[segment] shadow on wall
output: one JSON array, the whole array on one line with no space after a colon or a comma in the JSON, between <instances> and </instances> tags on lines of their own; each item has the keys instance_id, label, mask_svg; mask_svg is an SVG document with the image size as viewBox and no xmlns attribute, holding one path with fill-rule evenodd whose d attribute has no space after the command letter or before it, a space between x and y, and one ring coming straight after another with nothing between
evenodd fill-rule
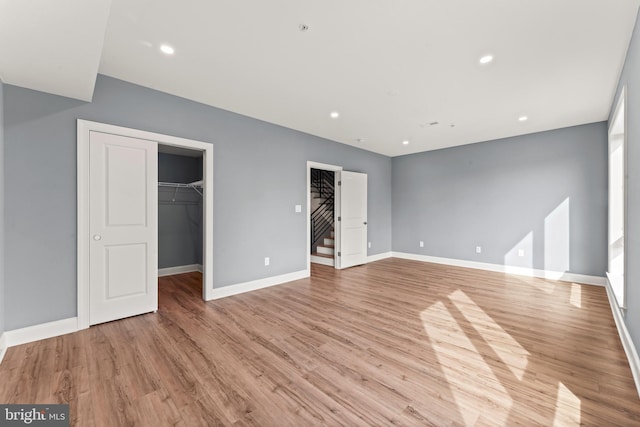
<instances>
[{"instance_id":1,"label":"shadow on wall","mask_svg":"<svg viewBox=\"0 0 640 427\"><path fill-rule=\"evenodd\" d=\"M570 270L570 198L568 197L544 218L543 231L542 236L536 236L532 229L504 255L504 263L507 272L517 272L522 268L533 269L536 264L534 242L536 238L542 239L543 270L552 273L550 278L559 279Z\"/></svg>"}]
</instances>

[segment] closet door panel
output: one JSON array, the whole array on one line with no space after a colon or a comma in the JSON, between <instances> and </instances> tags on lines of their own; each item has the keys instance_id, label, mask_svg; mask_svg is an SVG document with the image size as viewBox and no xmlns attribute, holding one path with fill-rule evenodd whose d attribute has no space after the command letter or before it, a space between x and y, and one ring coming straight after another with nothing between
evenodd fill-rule
<instances>
[{"instance_id":1,"label":"closet door panel","mask_svg":"<svg viewBox=\"0 0 640 427\"><path fill-rule=\"evenodd\" d=\"M157 310L157 142L91 131L90 138L90 227L91 232L90 253L90 324L101 323Z\"/></svg>"}]
</instances>

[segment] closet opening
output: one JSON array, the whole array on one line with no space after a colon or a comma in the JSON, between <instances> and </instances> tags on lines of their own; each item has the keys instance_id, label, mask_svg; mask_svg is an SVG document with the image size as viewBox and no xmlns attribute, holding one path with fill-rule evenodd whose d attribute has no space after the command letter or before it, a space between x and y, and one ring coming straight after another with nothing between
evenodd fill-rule
<instances>
[{"instance_id":1,"label":"closet opening","mask_svg":"<svg viewBox=\"0 0 640 427\"><path fill-rule=\"evenodd\" d=\"M158 145L158 287L166 286L173 280L185 282L198 290L202 289L204 229L203 177L204 159L202 151L166 145ZM162 298L158 301L162 305Z\"/></svg>"}]
</instances>

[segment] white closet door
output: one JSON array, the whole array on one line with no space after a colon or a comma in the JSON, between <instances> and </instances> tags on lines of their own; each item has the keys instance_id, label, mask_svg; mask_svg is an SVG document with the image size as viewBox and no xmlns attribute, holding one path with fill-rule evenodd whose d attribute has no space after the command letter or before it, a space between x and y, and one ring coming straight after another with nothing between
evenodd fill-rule
<instances>
[{"instance_id":1,"label":"white closet door","mask_svg":"<svg viewBox=\"0 0 640 427\"><path fill-rule=\"evenodd\" d=\"M157 310L157 142L92 131L90 135L90 284L90 324L97 324Z\"/></svg>"}]
</instances>

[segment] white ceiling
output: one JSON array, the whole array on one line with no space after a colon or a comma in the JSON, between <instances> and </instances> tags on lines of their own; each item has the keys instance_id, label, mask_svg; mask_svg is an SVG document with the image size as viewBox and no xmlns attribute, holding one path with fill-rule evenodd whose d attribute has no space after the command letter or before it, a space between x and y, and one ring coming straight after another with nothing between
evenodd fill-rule
<instances>
[{"instance_id":1,"label":"white ceiling","mask_svg":"<svg viewBox=\"0 0 640 427\"><path fill-rule=\"evenodd\" d=\"M377 0L271 0L112 0L109 14L109 0L0 0L0 72L4 82L81 99L90 99L97 72L252 117L391 156L418 152L598 121L606 120L633 28L640 0L404 0L400 2ZM158 47L165 42L176 49L173 57L161 53ZM477 61L485 54L493 54L494 61L484 66ZM338 120L328 117L332 110L340 113ZM300 31L300 24L308 24L308 31ZM517 120L523 114L529 118L525 123Z\"/></svg>"},{"instance_id":2,"label":"white ceiling","mask_svg":"<svg viewBox=\"0 0 640 427\"><path fill-rule=\"evenodd\" d=\"M91 100L100 61L111 0L61 0L57 1L43 0L0 0L0 78L5 83L87 101Z\"/></svg>"}]
</instances>

